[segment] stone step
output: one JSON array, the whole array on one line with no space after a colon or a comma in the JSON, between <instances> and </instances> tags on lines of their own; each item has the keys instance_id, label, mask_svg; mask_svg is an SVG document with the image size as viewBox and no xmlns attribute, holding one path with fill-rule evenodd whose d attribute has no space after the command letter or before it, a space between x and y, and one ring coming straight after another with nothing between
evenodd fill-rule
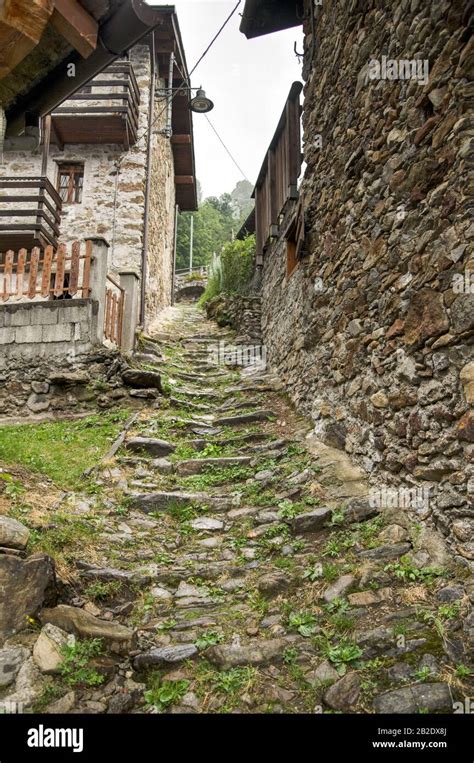
<instances>
[{"instance_id":1,"label":"stone step","mask_svg":"<svg viewBox=\"0 0 474 763\"><path fill-rule=\"evenodd\" d=\"M164 511L168 510L171 506L187 506L194 504L209 506L216 511L222 511L232 506L232 499L227 496L212 496L206 493L188 493L177 491L168 492L166 491L159 491L149 494L132 494L130 497L130 507L146 513Z\"/></svg>"},{"instance_id":2,"label":"stone step","mask_svg":"<svg viewBox=\"0 0 474 763\"><path fill-rule=\"evenodd\" d=\"M189 459L179 462L176 467L177 474L182 476L199 474L208 470L209 467L247 466L251 461L251 457L240 456L235 457L230 457L194 459Z\"/></svg>"},{"instance_id":3,"label":"stone step","mask_svg":"<svg viewBox=\"0 0 474 763\"><path fill-rule=\"evenodd\" d=\"M227 395L216 392L214 392L212 388L199 389L199 390L180 387L175 386L173 390L176 393L190 396L191 397L200 397L211 400L223 400L227 399Z\"/></svg>"},{"instance_id":4,"label":"stone step","mask_svg":"<svg viewBox=\"0 0 474 763\"><path fill-rule=\"evenodd\" d=\"M209 383L210 378L211 379L217 378L221 379L227 375L223 372L215 372L212 374L200 374L189 372L184 372L180 371L172 374L177 378L196 383L201 382L205 383Z\"/></svg>"},{"instance_id":5,"label":"stone step","mask_svg":"<svg viewBox=\"0 0 474 763\"><path fill-rule=\"evenodd\" d=\"M259 442L270 439L271 435L264 432L254 432L243 435L237 436L222 439L218 440L213 440L213 443L217 445L222 447L227 446L233 446L237 447L240 445L244 445L251 442Z\"/></svg>"},{"instance_id":6,"label":"stone step","mask_svg":"<svg viewBox=\"0 0 474 763\"><path fill-rule=\"evenodd\" d=\"M261 400L250 400L240 402L234 401L230 401L226 404L218 407L215 412L225 412L229 410L244 410L248 408L252 408L257 407L261 404Z\"/></svg>"},{"instance_id":7,"label":"stone step","mask_svg":"<svg viewBox=\"0 0 474 763\"><path fill-rule=\"evenodd\" d=\"M176 446L164 440L147 437L134 437L126 441L125 446L126 449L133 452L144 453L157 457L163 457L173 452Z\"/></svg>"},{"instance_id":8,"label":"stone step","mask_svg":"<svg viewBox=\"0 0 474 763\"><path fill-rule=\"evenodd\" d=\"M127 585L133 585L141 587L148 585L151 580L150 576L127 570L121 570L110 567L99 567L88 565L78 559L76 565L80 570L79 577L89 580L97 580L105 582L118 582Z\"/></svg>"},{"instance_id":9,"label":"stone step","mask_svg":"<svg viewBox=\"0 0 474 763\"><path fill-rule=\"evenodd\" d=\"M250 413L227 417L221 417L214 419L214 424L218 426L234 426L261 421L267 421L276 417L272 410L263 410L261 411L257 411Z\"/></svg>"},{"instance_id":10,"label":"stone step","mask_svg":"<svg viewBox=\"0 0 474 763\"><path fill-rule=\"evenodd\" d=\"M175 405L181 406L191 409L189 410L204 411L209 411L214 409L210 406L205 404L199 403L195 403L188 401L181 400L175 397L171 397L167 399Z\"/></svg>"}]
</instances>

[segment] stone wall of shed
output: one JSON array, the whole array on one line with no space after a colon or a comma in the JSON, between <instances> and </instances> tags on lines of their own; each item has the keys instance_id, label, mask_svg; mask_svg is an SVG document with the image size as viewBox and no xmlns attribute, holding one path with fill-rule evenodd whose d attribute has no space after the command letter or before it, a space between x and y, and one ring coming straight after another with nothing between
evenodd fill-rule
<instances>
[{"instance_id":1,"label":"stone wall of shed","mask_svg":"<svg viewBox=\"0 0 474 763\"><path fill-rule=\"evenodd\" d=\"M313 33L307 0L305 30L304 153L306 169L301 187L306 209L306 256L289 277L286 273L286 244L280 238L264 256L262 295L263 333L270 365L281 374L296 405L313 418L316 433L328 443L346 450L370 472L374 485L413 486L429 490L429 503L412 509L421 521L433 522L453 542L459 561L474 563L474 257L472 245L474 228L467 201L472 128L467 112L474 60L474 48L467 29L467 2L404 0L396 4L373 0L334 0L317 8ZM428 81L370 79L369 62L385 55L389 59L428 60Z\"/></svg>"}]
</instances>

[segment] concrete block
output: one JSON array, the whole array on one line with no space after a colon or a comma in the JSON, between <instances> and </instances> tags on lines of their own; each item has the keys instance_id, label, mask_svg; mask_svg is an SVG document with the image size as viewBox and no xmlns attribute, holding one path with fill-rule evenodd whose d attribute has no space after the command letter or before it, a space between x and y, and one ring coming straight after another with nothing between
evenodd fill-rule
<instances>
[{"instance_id":1,"label":"concrete block","mask_svg":"<svg viewBox=\"0 0 474 763\"><path fill-rule=\"evenodd\" d=\"M56 324L58 321L58 316L59 310L55 307L49 307L47 308L38 308L34 310L34 314L31 323L34 324L44 325L47 324Z\"/></svg>"},{"instance_id":2,"label":"concrete block","mask_svg":"<svg viewBox=\"0 0 474 763\"><path fill-rule=\"evenodd\" d=\"M75 306L69 302L65 304L69 306L64 306L60 312L58 319L58 323L65 322L77 323L86 318L88 311L88 305Z\"/></svg>"},{"instance_id":3,"label":"concrete block","mask_svg":"<svg viewBox=\"0 0 474 763\"><path fill-rule=\"evenodd\" d=\"M90 341L91 337L91 325L89 320L83 320L78 324L76 324L79 335L75 338L82 341Z\"/></svg>"},{"instance_id":4,"label":"concrete block","mask_svg":"<svg viewBox=\"0 0 474 763\"><path fill-rule=\"evenodd\" d=\"M34 325L29 325L27 326L21 326L16 328L15 333L15 341L17 344L32 343L37 343L42 341L42 333L43 329L42 326Z\"/></svg>"},{"instance_id":5,"label":"concrete block","mask_svg":"<svg viewBox=\"0 0 474 763\"><path fill-rule=\"evenodd\" d=\"M13 343L15 340L15 334L16 330L13 328L2 328L0 331L0 345L5 345Z\"/></svg>"},{"instance_id":6,"label":"concrete block","mask_svg":"<svg viewBox=\"0 0 474 763\"><path fill-rule=\"evenodd\" d=\"M72 340L73 324L69 323L58 324L39 327L43 330L42 341L46 343L55 342L67 342Z\"/></svg>"},{"instance_id":7,"label":"concrete block","mask_svg":"<svg viewBox=\"0 0 474 763\"><path fill-rule=\"evenodd\" d=\"M20 308L10 314L10 326L18 326L18 327L30 325L31 321L31 310L27 308Z\"/></svg>"}]
</instances>

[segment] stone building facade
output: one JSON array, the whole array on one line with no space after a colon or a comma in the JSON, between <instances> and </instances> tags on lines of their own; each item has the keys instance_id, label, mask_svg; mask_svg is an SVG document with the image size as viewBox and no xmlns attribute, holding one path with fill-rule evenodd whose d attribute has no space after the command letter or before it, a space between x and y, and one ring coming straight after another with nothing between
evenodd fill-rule
<instances>
[{"instance_id":1,"label":"stone building facade","mask_svg":"<svg viewBox=\"0 0 474 763\"><path fill-rule=\"evenodd\" d=\"M269 364L278 371L296 405L313 418L316 432L324 441L350 453L371 473L374 486L406 486L423 490L430 499L410 507L420 520L432 522L451 540L460 563L474 564L474 226L468 203L468 179L472 146L472 123L467 114L474 62L468 2L405 0L393 5L374 0L335 0L316 4L305 0L303 29L305 34L303 127L305 171L300 184L305 223L304 252L290 273L288 267L288 243L282 234L296 203L290 200L279 220L279 234L270 240L262 259L262 326ZM252 1L250 24L261 22L260 29L244 30L248 37L271 31L272 16L258 16L259 2Z\"/></svg>"},{"instance_id":2,"label":"stone building facade","mask_svg":"<svg viewBox=\"0 0 474 763\"><path fill-rule=\"evenodd\" d=\"M137 322L146 326L159 311L171 303L176 205L183 209L196 209L192 123L190 113L182 127L185 109L189 114L188 97L173 98L171 118L168 113L169 62L171 49L181 51L179 33L174 32L174 39L166 40L166 53L161 52L160 43L163 38L154 39L150 37L130 50L124 61L132 67L139 92L136 133L138 138L128 146L104 142L99 125L96 143L84 129L88 139L84 144L58 140L63 125L53 112L52 123L53 127L46 174L54 187L60 191L60 171L65 166L80 167L83 176L81 194L71 204L63 201L59 241L68 245L75 240L82 240L93 235L105 238L109 244L108 267L110 274L136 273L138 293L145 294L144 311L137 299ZM5 151L0 168L0 177L41 176L42 154L41 145L37 151ZM183 153L178 157L172 141L175 123L186 141L188 173L186 195L180 194L181 188L175 185L177 160L183 165ZM103 104L103 90L94 83L101 77L91 81L87 94L89 101L66 101L62 106L96 107ZM176 61L179 71L186 70L184 54L176 52ZM69 116L68 123L84 118L79 112ZM172 85L183 80L176 67ZM102 100L90 100L96 93ZM120 88L111 87L114 96ZM155 100L150 111L150 96ZM109 105L112 112L114 101L112 97Z\"/></svg>"}]
</instances>

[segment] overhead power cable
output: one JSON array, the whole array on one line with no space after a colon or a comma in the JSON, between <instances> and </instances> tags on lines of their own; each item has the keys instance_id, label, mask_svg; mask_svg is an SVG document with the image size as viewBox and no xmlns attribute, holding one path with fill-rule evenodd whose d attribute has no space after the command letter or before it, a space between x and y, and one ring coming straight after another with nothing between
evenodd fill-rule
<instances>
[{"instance_id":1,"label":"overhead power cable","mask_svg":"<svg viewBox=\"0 0 474 763\"><path fill-rule=\"evenodd\" d=\"M223 140L210 120L206 114L204 114L208 123L229 156L236 167L244 178L246 181L250 182L248 178L235 159Z\"/></svg>"},{"instance_id":2,"label":"overhead power cable","mask_svg":"<svg viewBox=\"0 0 474 763\"><path fill-rule=\"evenodd\" d=\"M238 0L238 1L233 9L212 39L189 73L186 78L177 64L176 65L180 72L183 79L182 81L175 91L169 98L167 97L167 103L163 108L156 116L152 122L137 139L136 144L143 138L144 138L153 127L167 109L169 104L183 88L187 81L190 82L190 77L207 54L226 26L236 11L242 0Z\"/></svg>"}]
</instances>

